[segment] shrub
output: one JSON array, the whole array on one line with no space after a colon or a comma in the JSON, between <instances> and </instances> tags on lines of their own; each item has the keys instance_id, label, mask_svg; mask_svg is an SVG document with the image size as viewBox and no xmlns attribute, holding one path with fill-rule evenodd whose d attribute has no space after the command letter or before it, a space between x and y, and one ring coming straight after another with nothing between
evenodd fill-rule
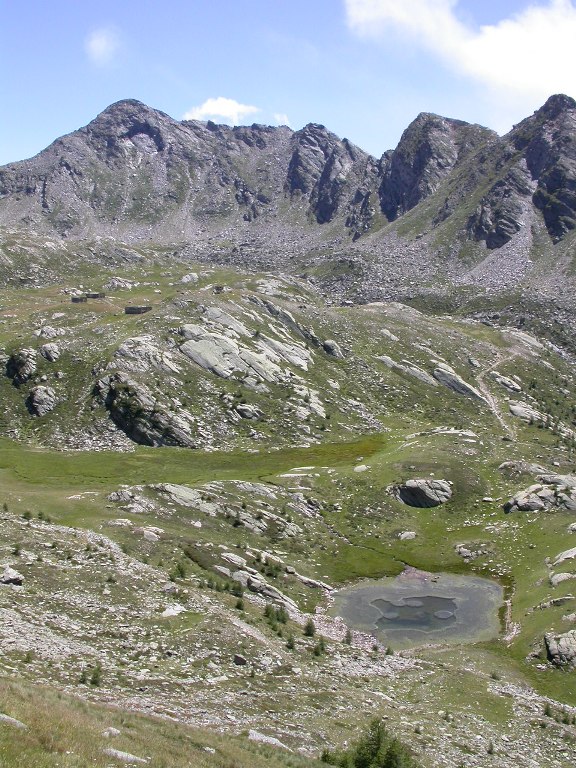
<instances>
[{"instance_id":1,"label":"shrub","mask_svg":"<svg viewBox=\"0 0 576 768\"><path fill-rule=\"evenodd\" d=\"M314 621L310 618L309 618L306 623L304 627L304 635L307 637L313 637L315 634L316 629L315 626Z\"/></svg>"},{"instance_id":2,"label":"shrub","mask_svg":"<svg viewBox=\"0 0 576 768\"><path fill-rule=\"evenodd\" d=\"M313 649L314 656L319 657L326 653L326 647L324 638L321 635L319 639Z\"/></svg>"},{"instance_id":3,"label":"shrub","mask_svg":"<svg viewBox=\"0 0 576 768\"><path fill-rule=\"evenodd\" d=\"M97 663L91 674L89 682L91 683L89 684L96 687L101 684L102 676L102 668L100 664L101 663Z\"/></svg>"},{"instance_id":4,"label":"shrub","mask_svg":"<svg viewBox=\"0 0 576 768\"><path fill-rule=\"evenodd\" d=\"M288 620L288 614L286 609L283 605L276 609L276 613L275 617L278 622L282 624L286 624Z\"/></svg>"},{"instance_id":5,"label":"shrub","mask_svg":"<svg viewBox=\"0 0 576 768\"><path fill-rule=\"evenodd\" d=\"M398 740L389 734L384 724L380 720L376 719L370 723L366 732L361 737L357 743L346 750L332 752L328 750L324 751L321 758L323 762L342 768L419 768L419 764L415 761L407 747Z\"/></svg>"}]
</instances>

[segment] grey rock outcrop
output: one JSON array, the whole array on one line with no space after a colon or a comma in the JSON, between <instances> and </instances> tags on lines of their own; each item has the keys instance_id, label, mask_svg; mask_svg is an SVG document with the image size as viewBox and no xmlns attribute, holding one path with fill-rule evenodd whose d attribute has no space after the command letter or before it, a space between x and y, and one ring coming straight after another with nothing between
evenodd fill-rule
<instances>
[{"instance_id":1,"label":"grey rock outcrop","mask_svg":"<svg viewBox=\"0 0 576 768\"><path fill-rule=\"evenodd\" d=\"M568 476L540 475L541 482L534 484L525 489L518 492L503 505L504 512L527 511L549 511L555 509L570 511L576 510L576 487Z\"/></svg>"},{"instance_id":2,"label":"grey rock outcrop","mask_svg":"<svg viewBox=\"0 0 576 768\"><path fill-rule=\"evenodd\" d=\"M564 572L560 572L562 573L550 574L549 581L551 586L555 587L564 582L571 580L576 579L576 573Z\"/></svg>"},{"instance_id":3,"label":"grey rock outcrop","mask_svg":"<svg viewBox=\"0 0 576 768\"><path fill-rule=\"evenodd\" d=\"M513 379L509 377L504 376L496 371L493 371L491 375L495 380L499 384L511 392L518 393L522 391L522 388L518 382Z\"/></svg>"},{"instance_id":4,"label":"grey rock outcrop","mask_svg":"<svg viewBox=\"0 0 576 768\"><path fill-rule=\"evenodd\" d=\"M24 348L14 352L10 356L6 365L6 370L7 374L13 381L16 386L20 386L29 380L36 373L37 367L37 353L35 349L29 348Z\"/></svg>"},{"instance_id":5,"label":"grey rock outcrop","mask_svg":"<svg viewBox=\"0 0 576 768\"><path fill-rule=\"evenodd\" d=\"M555 559L553 565L556 566L568 560L576 560L576 547L564 551L559 554Z\"/></svg>"},{"instance_id":6,"label":"grey rock outcrop","mask_svg":"<svg viewBox=\"0 0 576 768\"><path fill-rule=\"evenodd\" d=\"M114 354L114 365L130 372L145 372L154 368L158 368L168 373L178 373L179 369L170 353L162 349L152 336L146 335L126 339L119 347Z\"/></svg>"},{"instance_id":7,"label":"grey rock outcrop","mask_svg":"<svg viewBox=\"0 0 576 768\"><path fill-rule=\"evenodd\" d=\"M253 295L248 298L253 304L266 310L270 315L278 320L284 325L286 329L302 337L302 339L316 347L321 347L321 342L315 332L296 320L292 313L268 300Z\"/></svg>"},{"instance_id":8,"label":"grey rock outcrop","mask_svg":"<svg viewBox=\"0 0 576 768\"><path fill-rule=\"evenodd\" d=\"M49 325L45 325L35 332L39 337L44 338L52 339L66 334L65 329L61 328L56 328Z\"/></svg>"},{"instance_id":9,"label":"grey rock outcrop","mask_svg":"<svg viewBox=\"0 0 576 768\"><path fill-rule=\"evenodd\" d=\"M379 355L376 358L392 370L400 374L407 374L431 386L438 387L438 381L425 371L408 360L404 360L401 362L397 362L387 355Z\"/></svg>"},{"instance_id":10,"label":"grey rock outcrop","mask_svg":"<svg viewBox=\"0 0 576 768\"><path fill-rule=\"evenodd\" d=\"M40 353L44 358L50 362L55 362L60 358L61 352L59 347L55 342L50 342L43 345L40 349Z\"/></svg>"},{"instance_id":11,"label":"grey rock outcrop","mask_svg":"<svg viewBox=\"0 0 576 768\"><path fill-rule=\"evenodd\" d=\"M237 570L232 575L232 579L236 581L249 590L275 602L279 603L294 611L298 611L298 605L278 589L270 584L259 573L250 573L244 570Z\"/></svg>"},{"instance_id":12,"label":"grey rock outcrop","mask_svg":"<svg viewBox=\"0 0 576 768\"><path fill-rule=\"evenodd\" d=\"M104 748L103 753L107 756L113 758L118 761L128 765L146 765L150 762L148 759L142 758L126 752L112 748Z\"/></svg>"},{"instance_id":13,"label":"grey rock outcrop","mask_svg":"<svg viewBox=\"0 0 576 768\"><path fill-rule=\"evenodd\" d=\"M292 750L275 737L270 736L259 732L253 729L250 729L248 735L249 740L261 743L270 745L277 748L281 748L289 751L293 751Z\"/></svg>"},{"instance_id":14,"label":"grey rock outcrop","mask_svg":"<svg viewBox=\"0 0 576 768\"><path fill-rule=\"evenodd\" d=\"M510 412L515 416L528 423L541 422L544 418L544 414L527 403L518 401L510 401L508 405Z\"/></svg>"},{"instance_id":15,"label":"grey rock outcrop","mask_svg":"<svg viewBox=\"0 0 576 768\"><path fill-rule=\"evenodd\" d=\"M439 364L433 371L434 378L443 385L457 394L473 399L477 399L485 402L484 396L475 388L462 379L451 367L445 364Z\"/></svg>"},{"instance_id":16,"label":"grey rock outcrop","mask_svg":"<svg viewBox=\"0 0 576 768\"><path fill-rule=\"evenodd\" d=\"M498 470L506 473L512 476L527 475L538 476L546 473L546 469L542 465L535 464L520 460L516 461L506 461L499 465Z\"/></svg>"},{"instance_id":17,"label":"grey rock outcrop","mask_svg":"<svg viewBox=\"0 0 576 768\"><path fill-rule=\"evenodd\" d=\"M0 713L0 723L6 724L16 728L20 730L27 730L28 726L22 722L5 714Z\"/></svg>"},{"instance_id":18,"label":"grey rock outcrop","mask_svg":"<svg viewBox=\"0 0 576 768\"><path fill-rule=\"evenodd\" d=\"M5 566L3 571L0 574L0 584L9 585L20 586L24 583L24 578L22 574L21 574L10 566Z\"/></svg>"},{"instance_id":19,"label":"grey rock outcrop","mask_svg":"<svg viewBox=\"0 0 576 768\"><path fill-rule=\"evenodd\" d=\"M525 167L518 167L510 170L503 180L499 180L482 200L467 223L467 230L469 238L478 241L484 241L488 249L496 249L504 245L521 229L523 212L522 199L529 196L532 189L530 177Z\"/></svg>"},{"instance_id":20,"label":"grey rock outcrop","mask_svg":"<svg viewBox=\"0 0 576 768\"><path fill-rule=\"evenodd\" d=\"M550 633L546 634L544 638L545 642L547 657L555 666L572 668L576 667L576 630L570 630L569 632L557 635Z\"/></svg>"},{"instance_id":21,"label":"grey rock outcrop","mask_svg":"<svg viewBox=\"0 0 576 768\"><path fill-rule=\"evenodd\" d=\"M412 507L425 508L435 507L449 501L452 495L452 489L450 484L447 480L424 479L411 479L400 485L391 487L391 494L400 501Z\"/></svg>"},{"instance_id":22,"label":"grey rock outcrop","mask_svg":"<svg viewBox=\"0 0 576 768\"><path fill-rule=\"evenodd\" d=\"M331 339L326 339L323 343L323 348L326 353L332 356L340 359L344 357L344 355L339 344L335 340Z\"/></svg>"},{"instance_id":23,"label":"grey rock outcrop","mask_svg":"<svg viewBox=\"0 0 576 768\"><path fill-rule=\"evenodd\" d=\"M185 417L184 412L173 413L154 397L148 388L126 374L119 372L98 380L94 393L105 406L115 424L137 443L153 446L177 446L194 448L196 443L192 433L192 419Z\"/></svg>"},{"instance_id":24,"label":"grey rock outcrop","mask_svg":"<svg viewBox=\"0 0 576 768\"><path fill-rule=\"evenodd\" d=\"M257 420L262 417L262 413L258 407L250 404L236 403L233 410L239 414L241 418L252 420Z\"/></svg>"},{"instance_id":25,"label":"grey rock outcrop","mask_svg":"<svg viewBox=\"0 0 576 768\"><path fill-rule=\"evenodd\" d=\"M209 332L200 326L187 325L182 328L181 332L187 340L180 347L180 352L200 367L222 378L241 378L246 386L255 389L263 389L263 382L278 383L287 379L286 374L277 364L269 359L265 354L252 351L247 347L223 335Z\"/></svg>"},{"instance_id":26,"label":"grey rock outcrop","mask_svg":"<svg viewBox=\"0 0 576 768\"><path fill-rule=\"evenodd\" d=\"M27 400L27 407L32 414L38 416L43 416L53 410L57 403L57 397L55 392L52 388L45 386L36 386L31 391Z\"/></svg>"}]
</instances>

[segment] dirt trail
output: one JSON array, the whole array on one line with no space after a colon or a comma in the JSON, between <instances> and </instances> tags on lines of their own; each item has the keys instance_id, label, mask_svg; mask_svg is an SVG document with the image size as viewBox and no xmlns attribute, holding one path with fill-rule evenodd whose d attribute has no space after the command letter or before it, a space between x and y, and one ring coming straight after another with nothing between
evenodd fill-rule
<instances>
[{"instance_id":1,"label":"dirt trail","mask_svg":"<svg viewBox=\"0 0 576 768\"><path fill-rule=\"evenodd\" d=\"M510 426L504 418L500 409L499 403L491 393L486 384L484 378L487 374L499 367L503 363L508 362L514 359L519 355L515 352L505 356L500 356L490 365L484 368L474 377L478 388L486 400L490 409L504 430L511 438L516 439L517 433L515 425Z\"/></svg>"}]
</instances>

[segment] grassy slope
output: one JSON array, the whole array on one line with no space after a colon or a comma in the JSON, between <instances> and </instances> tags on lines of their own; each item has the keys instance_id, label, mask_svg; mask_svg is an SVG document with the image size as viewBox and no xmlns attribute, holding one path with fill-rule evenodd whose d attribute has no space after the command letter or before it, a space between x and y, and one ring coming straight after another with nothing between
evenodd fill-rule
<instances>
[{"instance_id":1,"label":"grassy slope","mask_svg":"<svg viewBox=\"0 0 576 768\"><path fill-rule=\"evenodd\" d=\"M312 766L320 763L270 746L260 745L229 733L220 735L209 731L192 728L166 719L148 717L92 703L42 687L0 679L0 710L28 726L26 730L0 723L0 764L14 768L82 768L92 766L104 768L113 762L103 751L111 748L147 759L153 768L187 768L192 765L198 768L265 768ZM102 733L111 727L121 732L118 736L106 737Z\"/></svg>"},{"instance_id":2,"label":"grassy slope","mask_svg":"<svg viewBox=\"0 0 576 768\"><path fill-rule=\"evenodd\" d=\"M544 560L573 545L565 530L574 517L566 514L504 516L501 502L531 482L530 478L510 478L497 469L504 460L522 459L550 466L557 460L564 472L574 468L569 447L550 431L522 425L507 414L506 393L487 376L485 380L516 440L504 443L502 426L486 408L393 371L376 361L377 354L388 354L398 361L407 359L430 372L430 359L444 359L471 381L476 374L467 357L476 356L484 369L493 366L506 375L519 374L525 388L533 378L562 418L569 418L575 383L566 363L545 350L532 358L509 334L450 318L435 320L406 309L369 307L335 309L324 315L312 305L299 316L325 337L337 337L360 360L368 361L374 374L347 361L324 361L311 371L309 381L317 387L336 370L342 381L341 396L365 398L386 431L354 438L354 431L336 427L314 446L276 450L212 452L138 448L132 453L51 451L41 448L42 427L28 421L29 446L3 440L0 444L2 495L14 523L3 536L1 555L34 582L39 595L48 569L26 563L11 553L16 543L27 549L28 533L21 516L49 516L55 524L105 532L137 560L150 563L167 578L183 557L183 548L193 543L207 560L187 562L188 573L177 582L193 594L216 560L209 545L238 547L240 555L251 548L276 549L303 574L337 584L399 572L405 563L428 570L472 571L498 578L513 588L512 618L522 629L509 647L500 639L490 644L422 652L432 665L425 694L417 676L405 675L394 690L423 715L429 709L472 709L500 728L511 718L510 705L492 690L486 677L474 684L477 675L494 669L503 680L533 687L542 694L576 706L575 694L567 675L554 670L541 671L524 659L548 629L565 630L564 607L533 610L540 602L569 593L569 582L551 590ZM265 481L280 489L298 489L323 503L317 517L297 519L305 534L296 541L259 537L224 520L205 520L202 530L190 532L190 512L179 510L169 516L145 512L137 523L162 526L166 534L158 544L144 544L126 531L105 525L124 513L105 499L117 486L169 482L197 485L232 480ZM278 697L278 722L294 709L312 707L318 718L317 734L330 732L337 741L363 713L368 678L356 688L335 678L333 682L357 709L331 711L330 701L308 681L298 696L271 680L263 685L271 709ZM404 478L434 474L454 482L454 499L439 510L415 510L400 504L386 493L387 486ZM17 314L2 327L3 342L16 343L15 332L27 316L30 329L59 308L58 290L44 289L32 295L20 290L8 295L7 314ZM78 338L91 338L84 331L105 321L121 339L157 322L136 320L113 313L80 319L66 302L67 324L79 328ZM287 580L276 583L307 610L322 602L322 594ZM455 552L455 544L482 544L488 552L467 566ZM6 658L7 669L50 677L50 669L40 662L27 672L22 655ZM268 629L257 607L247 604L247 616L277 649L284 646ZM229 284L235 301L250 281L222 271L210 279ZM476 437L434 434L431 429L441 425L475 430ZM17 717L28 690L11 690L10 713ZM154 285L129 295L132 303L154 300ZM229 641L216 636L214 623L202 622L202 631L216 646ZM232 596L214 593L213 598L228 614L234 611ZM174 277L156 274L169 313L169 284ZM307 650L302 648L297 663L315 675ZM16 389L4 381L3 392L20 408ZM297 467L314 467L300 478L282 477ZM74 381L79 398L87 374L82 369ZM414 529L415 540L399 542L398 533ZM454 695L464 674L467 693ZM136 740L136 745L151 754L152 746ZM49 766L57 747L42 757ZM353 471L360 462L370 468L364 473ZM382 334L382 328L394 333L397 342ZM51 703L52 692L40 698ZM175 624L174 632L189 629Z\"/></svg>"}]
</instances>

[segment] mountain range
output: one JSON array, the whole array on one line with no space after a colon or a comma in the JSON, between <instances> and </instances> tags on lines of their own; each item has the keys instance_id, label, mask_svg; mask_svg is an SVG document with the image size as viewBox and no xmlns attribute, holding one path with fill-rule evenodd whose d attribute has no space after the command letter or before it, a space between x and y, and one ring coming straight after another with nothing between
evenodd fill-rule
<instances>
[{"instance_id":1,"label":"mountain range","mask_svg":"<svg viewBox=\"0 0 576 768\"><path fill-rule=\"evenodd\" d=\"M132 99L113 104L85 127L59 139L33 158L0 168L0 227L64 241L94 242L95 258L107 258L111 249L155 246L178 256L258 268L282 268L320 283L329 294L355 300L402 299L449 308L465 305L473 313L480 294L484 310L495 305L511 322L537 323L553 309L571 333L561 336L564 344L571 344L573 296L573 232L576 219L576 102L567 96L556 95L502 138L487 128L431 114L420 114L403 134L396 149L375 158L320 125L310 124L296 132L285 126L227 127L210 122L177 121ZM9 263L11 237L3 234L5 259ZM539 307L535 313L521 301L528 295Z\"/></svg>"}]
</instances>

